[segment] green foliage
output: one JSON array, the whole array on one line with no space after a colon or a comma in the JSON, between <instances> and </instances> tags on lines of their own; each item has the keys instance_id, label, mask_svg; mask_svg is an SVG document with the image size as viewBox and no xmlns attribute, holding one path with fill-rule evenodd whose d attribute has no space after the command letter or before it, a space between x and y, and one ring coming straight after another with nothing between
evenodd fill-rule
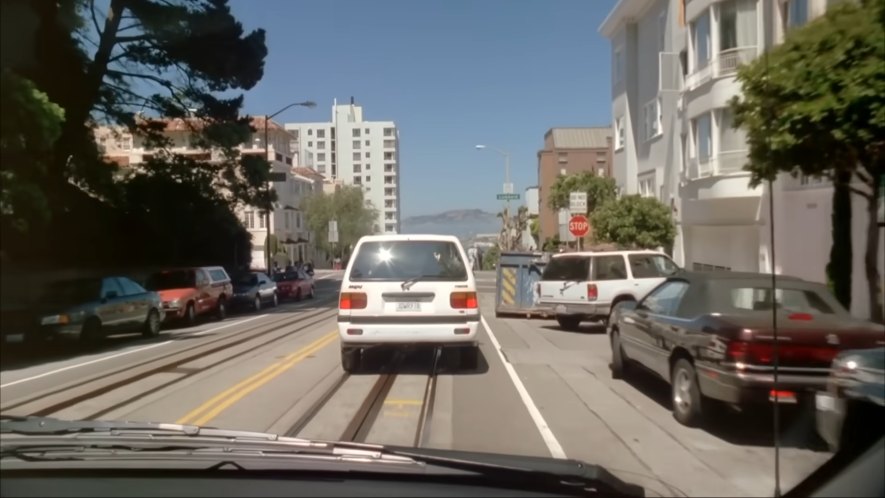
<instances>
[{"instance_id":1,"label":"green foliage","mask_svg":"<svg viewBox=\"0 0 885 498\"><path fill-rule=\"evenodd\" d=\"M540 236L540 220L537 216L530 219L530 232L532 236L535 240L538 240Z\"/></svg>"},{"instance_id":2,"label":"green foliage","mask_svg":"<svg viewBox=\"0 0 885 498\"><path fill-rule=\"evenodd\" d=\"M552 209L557 210L569 207L569 196L571 192L578 192L582 191L587 193L588 214L593 212L597 208L610 201L615 199L617 195L617 186L613 178L597 176L590 172L582 172L577 174L567 175L558 177L551 188L548 204Z\"/></svg>"},{"instance_id":3,"label":"green foliage","mask_svg":"<svg viewBox=\"0 0 885 498\"><path fill-rule=\"evenodd\" d=\"M645 248L670 247L675 237L675 229L669 207L654 198L632 195L623 197L600 207L591 214L594 238L599 242L610 242L624 247Z\"/></svg>"},{"instance_id":4,"label":"green foliage","mask_svg":"<svg viewBox=\"0 0 885 498\"><path fill-rule=\"evenodd\" d=\"M846 182L851 173L840 172L839 177L834 184L835 189L832 200L831 226L832 242L829 261L826 267L826 272L831 289L834 295L846 309L850 309L851 303L851 292L853 265L851 222L852 213L851 196Z\"/></svg>"},{"instance_id":5,"label":"green foliage","mask_svg":"<svg viewBox=\"0 0 885 498\"><path fill-rule=\"evenodd\" d=\"M542 246L542 251L549 252L554 252L559 249L562 244L558 234L555 234L552 238L548 237L544 242Z\"/></svg>"},{"instance_id":6,"label":"green foliage","mask_svg":"<svg viewBox=\"0 0 885 498\"><path fill-rule=\"evenodd\" d=\"M844 2L831 8L825 15L790 33L784 43L774 48L767 54L740 68L738 75L744 94L736 97L730 102L735 115L735 125L746 130L750 151L750 162L746 167L752 174L753 186L773 177L779 172L800 172L811 175L829 174L833 169L852 171L863 169L874 178L880 173L885 155L885 56L885 31L879 21L885 10L885 1L867 0L860 2Z\"/></svg>"},{"instance_id":7,"label":"green foliage","mask_svg":"<svg viewBox=\"0 0 885 498\"><path fill-rule=\"evenodd\" d=\"M52 146L60 134L65 111L54 103L29 80L20 77L5 67L2 71L2 92L0 96L0 106L4 110L0 115L0 183L0 215L4 229L10 229L21 232L26 231L31 223L48 221L50 212L46 196L40 185L46 181L46 167L50 157Z\"/></svg>"},{"instance_id":8,"label":"green foliage","mask_svg":"<svg viewBox=\"0 0 885 498\"><path fill-rule=\"evenodd\" d=\"M500 249L498 245L495 245L487 249L483 249L482 256L482 270L495 270L500 259Z\"/></svg>"},{"instance_id":9,"label":"green foliage","mask_svg":"<svg viewBox=\"0 0 885 498\"><path fill-rule=\"evenodd\" d=\"M305 212L308 226L316 235L316 243L318 248L329 252L334 248L328 241L328 233L329 221L337 220L339 242L335 246L335 254L341 254L340 248L344 248L345 257L349 247L356 244L360 237L373 233L373 225L377 217L377 212L364 198L362 188L351 186L345 186L338 189L332 194L317 192L305 198L302 202L301 207Z\"/></svg>"}]
</instances>

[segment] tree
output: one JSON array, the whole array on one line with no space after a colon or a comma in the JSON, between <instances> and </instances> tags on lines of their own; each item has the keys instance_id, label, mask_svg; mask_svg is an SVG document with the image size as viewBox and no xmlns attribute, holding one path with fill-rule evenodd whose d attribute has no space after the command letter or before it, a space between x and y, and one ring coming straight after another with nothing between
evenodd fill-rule
<instances>
[{"instance_id":1,"label":"tree","mask_svg":"<svg viewBox=\"0 0 885 498\"><path fill-rule=\"evenodd\" d=\"M373 233L373 225L377 217L377 211L364 198L362 188L354 186L343 186L331 194L317 192L305 198L302 202L301 207L305 212L308 226L315 234L316 243L318 248L330 253L334 250L336 255L346 256L346 252L351 245L355 245L361 237ZM331 220L336 220L338 229L338 243L333 245L328 242L328 228Z\"/></svg>"},{"instance_id":2,"label":"tree","mask_svg":"<svg viewBox=\"0 0 885 498\"><path fill-rule=\"evenodd\" d=\"M559 176L552 186L548 200L548 204L552 209L557 210L569 207L569 196L571 192L587 192L587 214L591 213L598 207L616 198L617 194L617 186L613 178L597 176L591 172L581 172L576 174Z\"/></svg>"},{"instance_id":3,"label":"tree","mask_svg":"<svg viewBox=\"0 0 885 498\"><path fill-rule=\"evenodd\" d=\"M877 212L881 191L880 180L885 162L885 43L885 3L881 0L864 0L856 2L844 2L833 7L823 16L790 33L783 44L774 48L766 55L738 69L738 77L744 93L730 102L735 115L735 125L747 131L750 163L745 167L751 174L751 187L775 178L779 172L834 178L839 186L842 171L853 180L846 187L866 200L868 218L864 264L872 319L881 322L883 318L878 261L880 255ZM851 220L839 219L840 224Z\"/></svg>"},{"instance_id":4,"label":"tree","mask_svg":"<svg viewBox=\"0 0 885 498\"><path fill-rule=\"evenodd\" d=\"M674 240L676 234L669 207L654 198L630 195L605 204L593 211L591 216L595 240L599 242L610 242L624 247L645 248L670 247Z\"/></svg>"},{"instance_id":5,"label":"tree","mask_svg":"<svg viewBox=\"0 0 885 498\"><path fill-rule=\"evenodd\" d=\"M832 199L831 228L832 241L829 261L826 267L828 282L834 295L847 310L851 308L851 290L853 262L851 224L851 193L848 187L851 172L840 171L834 181L834 191Z\"/></svg>"}]
</instances>

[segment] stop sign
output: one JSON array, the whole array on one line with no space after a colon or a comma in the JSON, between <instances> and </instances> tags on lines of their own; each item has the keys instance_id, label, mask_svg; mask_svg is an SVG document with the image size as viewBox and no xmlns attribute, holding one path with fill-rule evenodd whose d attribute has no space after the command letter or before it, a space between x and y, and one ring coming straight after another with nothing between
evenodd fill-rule
<instances>
[{"instance_id":1,"label":"stop sign","mask_svg":"<svg viewBox=\"0 0 885 498\"><path fill-rule=\"evenodd\" d=\"M583 215L575 215L570 218L568 226L570 233L576 237L584 237L589 231L589 223L587 217Z\"/></svg>"}]
</instances>

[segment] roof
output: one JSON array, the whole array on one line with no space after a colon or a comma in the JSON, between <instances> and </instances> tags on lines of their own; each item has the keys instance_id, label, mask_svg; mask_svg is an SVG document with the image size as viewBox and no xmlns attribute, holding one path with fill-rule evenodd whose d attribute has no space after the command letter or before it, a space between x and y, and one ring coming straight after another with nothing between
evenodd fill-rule
<instances>
[{"instance_id":1,"label":"roof","mask_svg":"<svg viewBox=\"0 0 885 498\"><path fill-rule=\"evenodd\" d=\"M312 168L306 167L295 167L293 169L296 174L310 178L319 179L325 179L324 175L323 175Z\"/></svg>"},{"instance_id":2,"label":"roof","mask_svg":"<svg viewBox=\"0 0 885 498\"><path fill-rule=\"evenodd\" d=\"M199 129L204 120L197 118L142 118L146 121L155 122L165 122L166 127L164 131L170 132L179 131L191 131L195 129ZM263 130L265 117L261 116L252 116L250 119L251 126L257 130ZM287 131L283 126L272 120L268 120L268 126L269 130L274 130Z\"/></svg>"},{"instance_id":3,"label":"roof","mask_svg":"<svg viewBox=\"0 0 885 498\"><path fill-rule=\"evenodd\" d=\"M771 273L765 273L751 272L729 271L720 270L718 271L694 271L684 270L673 276L674 278L678 278L695 281L706 280L750 280L763 279L770 284L771 281ZM804 282L804 280L793 276L777 274L775 279L779 282L785 281L796 282Z\"/></svg>"},{"instance_id":4,"label":"roof","mask_svg":"<svg viewBox=\"0 0 885 498\"><path fill-rule=\"evenodd\" d=\"M611 127L586 127L584 128L552 128L547 134L552 134L553 144L554 148L562 149L567 148L574 149L605 148L609 148L609 141L613 135Z\"/></svg>"},{"instance_id":5,"label":"roof","mask_svg":"<svg viewBox=\"0 0 885 498\"><path fill-rule=\"evenodd\" d=\"M654 4L654 0L620 0L609 13L598 29L599 33L607 38L611 38L620 26L626 21L631 21L642 15L646 10Z\"/></svg>"},{"instance_id":6,"label":"roof","mask_svg":"<svg viewBox=\"0 0 885 498\"><path fill-rule=\"evenodd\" d=\"M450 235L428 234L386 234L384 235L373 235L365 236L360 239L360 243L365 242L405 241L415 240L418 241L448 241L459 242L459 239L455 236Z\"/></svg>"}]
</instances>

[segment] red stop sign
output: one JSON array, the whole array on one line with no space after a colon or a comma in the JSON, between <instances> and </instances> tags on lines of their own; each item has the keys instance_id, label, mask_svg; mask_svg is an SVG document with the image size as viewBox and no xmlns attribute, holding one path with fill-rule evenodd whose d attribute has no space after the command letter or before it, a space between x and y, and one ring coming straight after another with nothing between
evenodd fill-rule
<instances>
[{"instance_id":1,"label":"red stop sign","mask_svg":"<svg viewBox=\"0 0 885 498\"><path fill-rule=\"evenodd\" d=\"M570 233L576 237L584 237L589 231L589 223L587 217L583 215L575 215L570 218L568 226Z\"/></svg>"}]
</instances>

